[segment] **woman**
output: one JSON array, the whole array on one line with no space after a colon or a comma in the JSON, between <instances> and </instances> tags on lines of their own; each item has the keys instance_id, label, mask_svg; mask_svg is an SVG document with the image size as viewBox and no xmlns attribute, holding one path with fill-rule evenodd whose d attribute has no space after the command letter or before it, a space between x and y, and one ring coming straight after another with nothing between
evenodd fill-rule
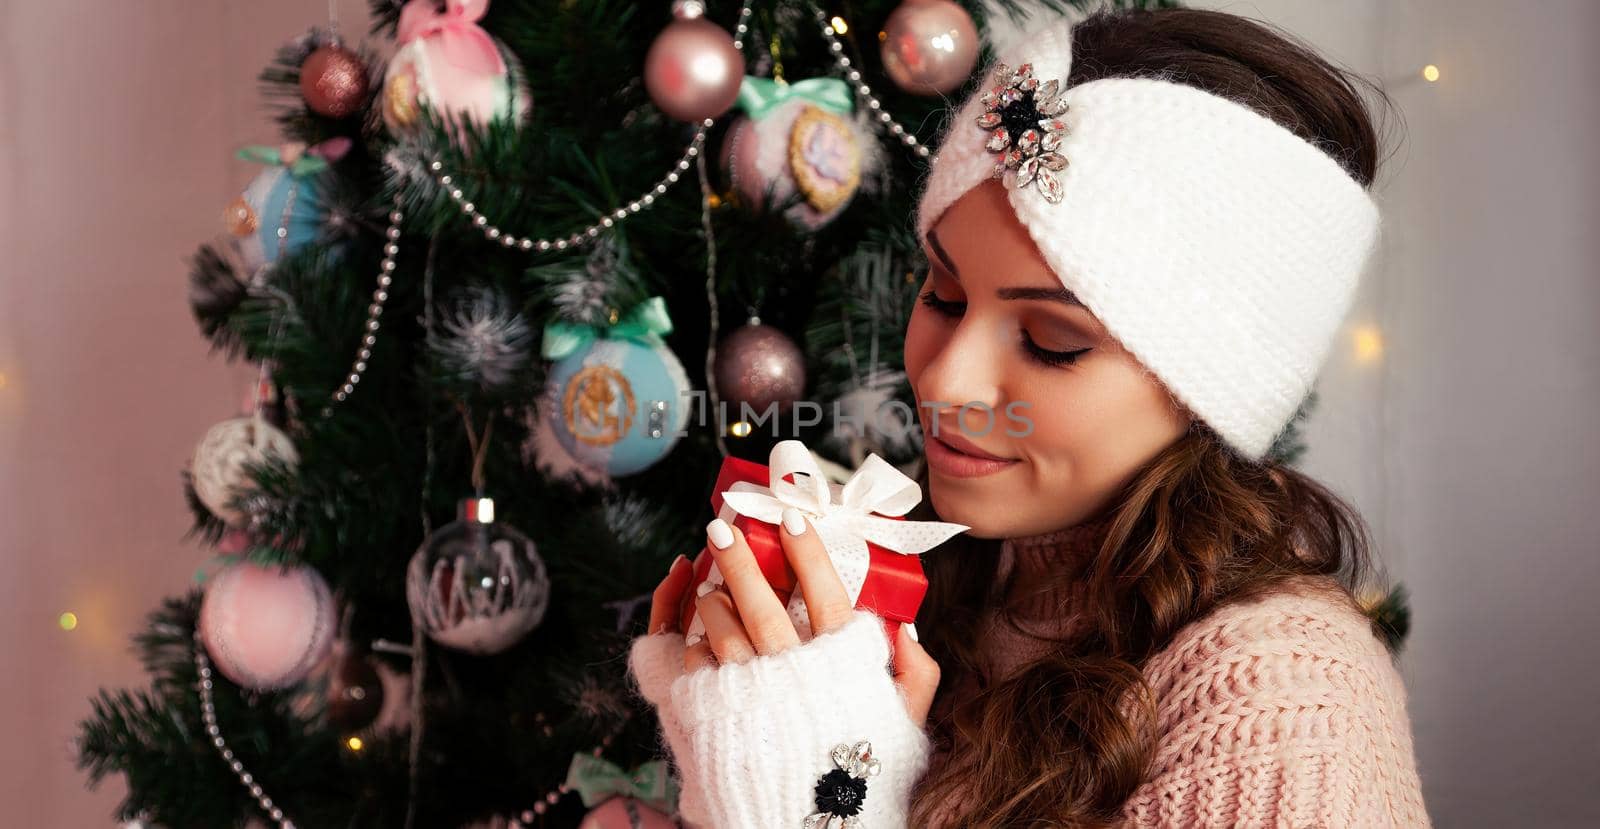
<instances>
[{"instance_id":1,"label":"woman","mask_svg":"<svg viewBox=\"0 0 1600 829\"><path fill-rule=\"evenodd\" d=\"M1028 33L952 121L928 179L916 222L932 266L906 336L906 369L919 404L928 469L926 506L971 530L924 557L931 591L919 614L922 645L905 629L892 645L870 613L853 609L805 517L787 515L780 536L803 589L814 634L804 639L754 567L739 532L716 520L707 535L727 588L686 598L689 569L680 557L656 593L651 633L635 641L630 665L643 696L656 706L683 783L682 816L702 826L1427 826L1399 674L1351 596L1369 568L1361 521L1348 505L1304 475L1264 458L1310 388L1374 244L1379 214L1368 193L1378 165L1375 133L1351 80L1306 48L1243 18L1199 10L1106 13ZM670 620L691 597L704 621L705 639L687 643Z\"/></svg>"}]
</instances>

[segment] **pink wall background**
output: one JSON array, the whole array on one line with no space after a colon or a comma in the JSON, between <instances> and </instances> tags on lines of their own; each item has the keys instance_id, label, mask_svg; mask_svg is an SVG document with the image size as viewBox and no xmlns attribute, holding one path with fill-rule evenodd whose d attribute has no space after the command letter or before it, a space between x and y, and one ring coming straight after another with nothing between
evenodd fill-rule
<instances>
[{"instance_id":1,"label":"pink wall background","mask_svg":"<svg viewBox=\"0 0 1600 829\"><path fill-rule=\"evenodd\" d=\"M1324 371L1321 403L1311 422L1308 470L1354 500L1374 527L1390 570L1412 588L1415 625L1403 662L1428 808L1439 826L1572 826L1599 822L1600 671L1591 657L1600 620L1600 554L1591 519L1600 497L1600 437L1590 424L1600 404L1599 248L1600 168L1593 154L1600 5L1584 0L1522 4L1485 0L1198 0L1197 4L1276 21L1356 69L1390 83L1408 138L1380 181L1387 237L1350 321L1382 333L1380 358L1363 361L1347 340ZM221 228L220 211L254 172L231 156L237 145L277 139L256 92L255 76L281 42L328 18L323 0L257 2L0 0L0 656L0 826L105 826L122 790L120 777L87 794L69 743L95 689L146 685L127 641L160 598L186 589L203 553L181 540L188 524L177 475L204 429L236 411L252 375L210 356L187 311L184 259ZM363 32L365 0L337 0L347 33ZM1437 86L1414 80L1422 63L1439 62L1445 75ZM79 628L64 633L55 622L64 610L78 614Z\"/></svg>"},{"instance_id":2,"label":"pink wall background","mask_svg":"<svg viewBox=\"0 0 1600 829\"><path fill-rule=\"evenodd\" d=\"M231 157L239 144L278 140L260 106L254 77L279 44L328 19L327 3L314 0L259 2L0 0L0 284L0 634L6 665L0 673L0 825L40 827L105 826L123 791L119 777L86 795L70 742L96 688L147 685L127 642L160 597L185 590L204 555L182 537L187 527L178 474L195 442L211 423L235 413L251 375L210 356L186 309L186 259L198 243L221 231L220 210L252 176L251 166ZM344 0L339 11L347 34L365 32L363 0ZM77 613L80 626L69 634L56 625L63 610Z\"/></svg>"}]
</instances>

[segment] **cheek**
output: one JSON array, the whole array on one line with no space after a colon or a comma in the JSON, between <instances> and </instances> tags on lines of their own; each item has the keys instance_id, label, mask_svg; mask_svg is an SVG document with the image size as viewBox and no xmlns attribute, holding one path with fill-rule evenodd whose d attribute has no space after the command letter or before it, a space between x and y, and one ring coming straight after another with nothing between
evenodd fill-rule
<instances>
[{"instance_id":1,"label":"cheek","mask_svg":"<svg viewBox=\"0 0 1600 829\"><path fill-rule=\"evenodd\" d=\"M1128 357L1063 374L1060 382L1035 384L1037 390L1029 415L1034 422L1034 435L1025 443L1043 489L1073 488L1073 498L1101 499L1108 496L1183 432L1186 423L1170 404L1164 388Z\"/></svg>"},{"instance_id":2,"label":"cheek","mask_svg":"<svg viewBox=\"0 0 1600 829\"><path fill-rule=\"evenodd\" d=\"M912 313L907 329L904 345L904 359L907 376L914 388L922 368L936 356L938 339L935 333L936 324L928 319L928 314L920 304Z\"/></svg>"}]
</instances>

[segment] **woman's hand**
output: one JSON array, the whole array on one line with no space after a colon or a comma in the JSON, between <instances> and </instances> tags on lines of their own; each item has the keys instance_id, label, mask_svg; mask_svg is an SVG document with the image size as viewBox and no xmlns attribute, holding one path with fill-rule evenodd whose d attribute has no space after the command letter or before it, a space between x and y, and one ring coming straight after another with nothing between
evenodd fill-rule
<instances>
[{"instance_id":1,"label":"woman's hand","mask_svg":"<svg viewBox=\"0 0 1600 829\"><path fill-rule=\"evenodd\" d=\"M686 672L723 662L742 662L755 656L772 654L800 644L799 633L788 614L785 603L765 579L740 530L718 518L707 525L708 546L724 578L725 586L702 585L702 593L693 600L706 631L704 639L687 643L683 657ZM855 609L820 539L799 510L785 509L778 536L805 600L814 636L836 629L850 620ZM909 634L908 626L901 626L894 649L894 680L906 699L908 714L917 725L924 723L939 681L939 666ZM655 633L675 632L692 573L688 559L680 555L653 594L649 632Z\"/></svg>"}]
</instances>

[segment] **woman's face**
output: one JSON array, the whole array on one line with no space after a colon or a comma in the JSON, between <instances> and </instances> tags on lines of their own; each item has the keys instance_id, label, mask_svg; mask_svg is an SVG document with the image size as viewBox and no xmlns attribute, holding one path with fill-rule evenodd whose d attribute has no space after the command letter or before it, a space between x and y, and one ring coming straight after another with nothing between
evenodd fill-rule
<instances>
[{"instance_id":1,"label":"woman's face","mask_svg":"<svg viewBox=\"0 0 1600 829\"><path fill-rule=\"evenodd\" d=\"M906 365L923 431L932 502L942 519L969 525L973 536L984 538L1018 537L1064 528L1095 516L1148 461L1183 434L1191 418L1156 379L1110 336L1094 315L1063 288L1010 208L1001 182L992 179L966 193L947 210L927 235L929 275L909 324L905 346Z\"/></svg>"}]
</instances>

